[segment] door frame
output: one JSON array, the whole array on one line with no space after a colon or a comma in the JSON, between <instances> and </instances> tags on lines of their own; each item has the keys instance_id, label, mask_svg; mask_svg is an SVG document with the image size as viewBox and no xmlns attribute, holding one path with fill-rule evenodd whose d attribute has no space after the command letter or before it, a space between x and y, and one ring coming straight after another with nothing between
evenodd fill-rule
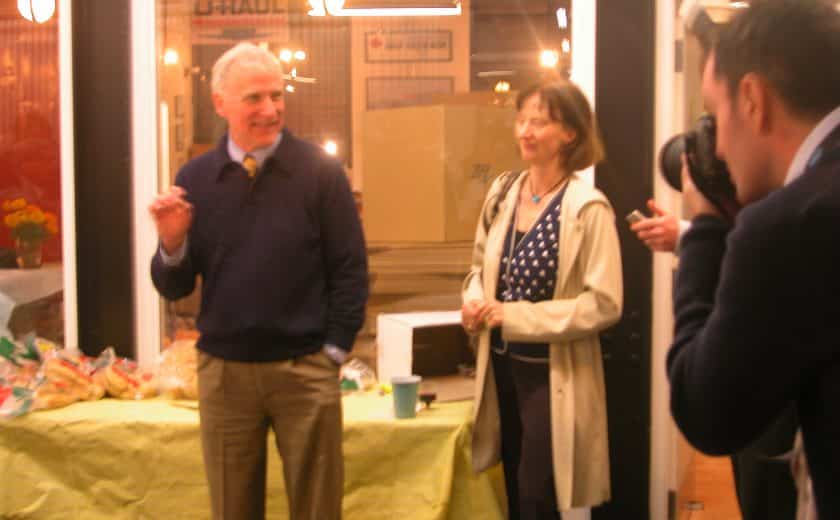
<instances>
[{"instance_id":1,"label":"door frame","mask_svg":"<svg viewBox=\"0 0 840 520\"><path fill-rule=\"evenodd\" d=\"M152 283L149 270L150 261L158 245L156 229L148 213L147 207L159 190L159 167L160 147L157 56L157 2L153 0L131 0L132 111L132 136L133 242L134 330L137 361L142 366L151 366L157 359L161 349L161 300Z\"/></svg>"}]
</instances>

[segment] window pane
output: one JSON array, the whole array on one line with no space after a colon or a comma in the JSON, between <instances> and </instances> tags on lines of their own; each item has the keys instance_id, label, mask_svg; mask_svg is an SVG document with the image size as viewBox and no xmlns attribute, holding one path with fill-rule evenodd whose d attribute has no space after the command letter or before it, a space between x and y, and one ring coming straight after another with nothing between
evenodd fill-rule
<instances>
[{"instance_id":1,"label":"window pane","mask_svg":"<svg viewBox=\"0 0 840 520\"><path fill-rule=\"evenodd\" d=\"M302 0L269 0L245 2L158 0L159 23L160 89L164 130L162 184L170 184L183 163L214 146L225 131L225 122L214 113L209 84L212 64L225 50L242 39L266 46L286 64L286 127L298 136L329 149L343 162L361 210L369 250L372 290L366 325L359 337L356 353L375 366L373 347L377 313L460 308L460 284L468 268L473 237L487 187L502 171L521 167L513 134L514 102L517 90L548 77L569 77L570 0L462 0L460 16L310 16L310 4ZM167 306L163 343L193 333L199 298L195 295ZM404 5L397 1L347 0L344 8ZM404 6L439 4L446 2L406 0Z\"/></svg>"},{"instance_id":2,"label":"window pane","mask_svg":"<svg viewBox=\"0 0 840 520\"><path fill-rule=\"evenodd\" d=\"M13 0L1 0L0 5L0 192L4 219L0 239L0 334L11 334L16 337L32 332L50 340L63 343L62 253L61 238L61 182L59 132L58 27L56 13L43 23L37 23L24 18ZM37 12L36 16L51 14Z\"/></svg>"}]
</instances>

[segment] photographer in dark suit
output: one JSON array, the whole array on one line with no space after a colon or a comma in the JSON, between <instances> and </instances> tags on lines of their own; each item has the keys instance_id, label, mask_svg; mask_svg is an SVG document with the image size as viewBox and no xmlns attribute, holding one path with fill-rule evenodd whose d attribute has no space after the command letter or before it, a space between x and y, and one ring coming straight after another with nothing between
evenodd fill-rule
<instances>
[{"instance_id":1,"label":"photographer in dark suit","mask_svg":"<svg viewBox=\"0 0 840 520\"><path fill-rule=\"evenodd\" d=\"M754 441L748 446L731 455L731 461L737 499L743 520L792 520L796 518L797 502L797 491L787 454L793 449L798 422L795 406L790 406ZM691 228L687 220L679 220L672 214L663 209L652 199L646 203L652 215L632 224L631 229L651 251L678 254L680 238Z\"/></svg>"},{"instance_id":2,"label":"photographer in dark suit","mask_svg":"<svg viewBox=\"0 0 840 520\"><path fill-rule=\"evenodd\" d=\"M675 286L675 340L667 359L673 417L692 445L709 454L735 453L753 442L792 403L796 403L820 518L840 518L840 497L832 487L840 471L840 346L840 242L837 238L840 210L840 14L830 2L818 0L756 0L722 29L703 72L703 93L707 108L717 118L717 155L728 164L742 209L733 227L708 200L696 190L685 170L683 176L683 198L693 218L691 228L681 240L680 265Z\"/></svg>"}]
</instances>

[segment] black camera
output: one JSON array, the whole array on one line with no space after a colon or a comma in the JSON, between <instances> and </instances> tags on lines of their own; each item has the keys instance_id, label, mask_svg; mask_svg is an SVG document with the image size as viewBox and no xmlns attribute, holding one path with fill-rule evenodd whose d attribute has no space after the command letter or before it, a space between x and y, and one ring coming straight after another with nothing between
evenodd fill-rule
<instances>
[{"instance_id":1,"label":"black camera","mask_svg":"<svg viewBox=\"0 0 840 520\"><path fill-rule=\"evenodd\" d=\"M681 156L685 154L689 175L697 188L726 218L733 219L740 208L736 198L736 190L725 162L718 159L715 153L716 147L716 123L713 116L705 114L698 119L693 129L673 137L663 145L659 155L659 165L664 178L670 186L679 191L682 189L681 176L682 165Z\"/></svg>"}]
</instances>

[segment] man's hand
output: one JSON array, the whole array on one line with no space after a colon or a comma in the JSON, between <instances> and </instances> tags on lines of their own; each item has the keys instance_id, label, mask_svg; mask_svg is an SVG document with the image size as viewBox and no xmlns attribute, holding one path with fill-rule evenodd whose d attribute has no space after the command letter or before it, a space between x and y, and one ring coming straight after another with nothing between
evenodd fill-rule
<instances>
[{"instance_id":1,"label":"man's hand","mask_svg":"<svg viewBox=\"0 0 840 520\"><path fill-rule=\"evenodd\" d=\"M480 318L480 314L485 302L478 300L470 300L462 305L461 313L462 325L467 333L472 334L479 332L483 324Z\"/></svg>"},{"instance_id":2,"label":"man's hand","mask_svg":"<svg viewBox=\"0 0 840 520\"><path fill-rule=\"evenodd\" d=\"M155 223L162 247L167 254L173 253L182 245L191 226L193 214L193 206L184 199L185 192L181 187L172 186L168 191L157 195L148 208Z\"/></svg>"},{"instance_id":3,"label":"man's hand","mask_svg":"<svg viewBox=\"0 0 840 520\"><path fill-rule=\"evenodd\" d=\"M666 252L675 252L679 237L679 227L678 220L671 214L661 209L652 199L647 202L647 207L651 210L654 216L646 218L631 225L631 229L646 246L653 251Z\"/></svg>"},{"instance_id":4,"label":"man's hand","mask_svg":"<svg viewBox=\"0 0 840 520\"><path fill-rule=\"evenodd\" d=\"M681 169L683 203L689 218L693 218L700 215L710 215L723 218L721 212L703 195L697 189L693 182L689 173L685 156L683 153L682 160L682 171Z\"/></svg>"}]
</instances>

